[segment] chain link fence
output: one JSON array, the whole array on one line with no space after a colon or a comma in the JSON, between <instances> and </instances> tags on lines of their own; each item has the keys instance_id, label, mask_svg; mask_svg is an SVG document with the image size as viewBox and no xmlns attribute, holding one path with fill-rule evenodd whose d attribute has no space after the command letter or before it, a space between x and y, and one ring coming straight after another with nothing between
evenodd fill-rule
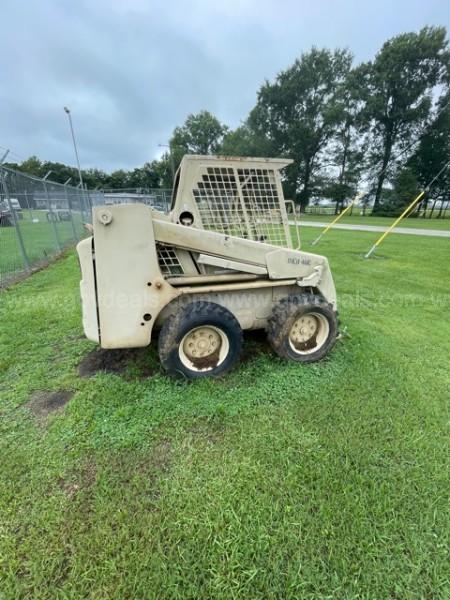
<instances>
[{"instance_id":1,"label":"chain link fence","mask_svg":"<svg viewBox=\"0 0 450 600\"><path fill-rule=\"evenodd\" d=\"M154 210L165 213L170 212L172 197L172 190L168 189L144 188L132 188L128 189L105 189L100 197L93 199L93 204L112 204L135 203L143 203L149 206Z\"/></svg>"},{"instance_id":2,"label":"chain link fence","mask_svg":"<svg viewBox=\"0 0 450 600\"><path fill-rule=\"evenodd\" d=\"M64 249L82 238L85 233L83 223L91 220L91 208L92 200L88 191L27 175L0 165L0 287L46 263L52 258L61 253ZM96 203L102 203L102 192L95 192Z\"/></svg>"},{"instance_id":3,"label":"chain link fence","mask_svg":"<svg viewBox=\"0 0 450 600\"><path fill-rule=\"evenodd\" d=\"M91 207L108 204L143 203L158 211L166 213L170 210L172 191L165 189L98 190L90 191L54 182L25 174L0 165L0 287L46 264L70 245L75 243L85 235L84 222L91 222Z\"/></svg>"}]
</instances>

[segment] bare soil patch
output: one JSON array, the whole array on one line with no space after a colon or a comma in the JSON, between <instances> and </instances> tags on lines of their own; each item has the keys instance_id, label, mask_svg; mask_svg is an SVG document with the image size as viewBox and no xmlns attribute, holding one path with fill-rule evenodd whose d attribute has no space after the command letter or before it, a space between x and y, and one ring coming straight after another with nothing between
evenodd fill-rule
<instances>
[{"instance_id":1,"label":"bare soil patch","mask_svg":"<svg viewBox=\"0 0 450 600\"><path fill-rule=\"evenodd\" d=\"M124 374L129 366L132 365L138 370L138 377L145 378L152 376L156 370L150 363L150 352L148 348L107 350L103 349L95 349L83 358L78 367L78 372L81 377L90 377L100 372L120 374Z\"/></svg>"},{"instance_id":2,"label":"bare soil patch","mask_svg":"<svg viewBox=\"0 0 450 600\"><path fill-rule=\"evenodd\" d=\"M32 394L32 397L26 405L36 419L40 422L45 422L50 414L56 412L61 412L63 408L70 400L75 392L68 390L60 390L58 391L38 391Z\"/></svg>"},{"instance_id":3,"label":"bare soil patch","mask_svg":"<svg viewBox=\"0 0 450 600\"><path fill-rule=\"evenodd\" d=\"M124 376L128 379L132 379L136 377L143 379L153 376L155 373L160 372L159 362L155 365L155 360L151 358L152 348L144 347L146 348L108 350L97 348L92 351L83 358L78 366L78 372L81 377L91 377L98 373L109 373L118 374ZM268 343L265 330L245 331L245 335L243 349L240 362L245 363L250 361L260 354L265 353L270 353L271 349ZM132 366L132 373L126 373Z\"/></svg>"},{"instance_id":4,"label":"bare soil patch","mask_svg":"<svg viewBox=\"0 0 450 600\"><path fill-rule=\"evenodd\" d=\"M240 363L247 363L254 359L259 355L264 354L268 354L273 352L267 339L267 335L266 331L262 329L250 330L244 331L244 342L241 356Z\"/></svg>"}]
</instances>

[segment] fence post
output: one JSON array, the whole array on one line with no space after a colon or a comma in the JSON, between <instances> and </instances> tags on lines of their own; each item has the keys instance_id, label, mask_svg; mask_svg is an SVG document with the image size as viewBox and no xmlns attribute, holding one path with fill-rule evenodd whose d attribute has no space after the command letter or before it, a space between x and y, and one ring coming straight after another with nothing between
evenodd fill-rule
<instances>
[{"instance_id":1,"label":"fence post","mask_svg":"<svg viewBox=\"0 0 450 600\"><path fill-rule=\"evenodd\" d=\"M27 255L26 250L23 239L17 219L15 211L12 206L9 193L8 187L6 181L6 177L7 173L0 167L0 176L6 199L8 204L9 210L11 213L19 245L22 256L23 261L25 270L28 271L30 270L30 263Z\"/></svg>"},{"instance_id":2,"label":"fence post","mask_svg":"<svg viewBox=\"0 0 450 600\"><path fill-rule=\"evenodd\" d=\"M25 190L25 196L27 207L29 214L30 220L31 222L33 218L32 214L32 211L29 203L28 196L28 192L29 191Z\"/></svg>"},{"instance_id":3,"label":"fence post","mask_svg":"<svg viewBox=\"0 0 450 600\"><path fill-rule=\"evenodd\" d=\"M57 230L54 215L51 207L51 203L50 196L48 190L47 184L45 180L43 180L43 182L45 193L47 198L47 202L48 216L50 216L50 218L53 228L58 251L61 252L62 249L61 246Z\"/></svg>"},{"instance_id":4,"label":"fence post","mask_svg":"<svg viewBox=\"0 0 450 600\"><path fill-rule=\"evenodd\" d=\"M64 189L68 207L71 223L74 239L74 241L78 240L79 238L76 232L75 226L73 218L72 208L72 204L67 190L67 186L65 185L64 184Z\"/></svg>"},{"instance_id":5,"label":"fence post","mask_svg":"<svg viewBox=\"0 0 450 600\"><path fill-rule=\"evenodd\" d=\"M88 190L84 188L83 193L83 197L85 201L86 217L86 222L88 222L90 218L92 211L92 201Z\"/></svg>"}]
</instances>

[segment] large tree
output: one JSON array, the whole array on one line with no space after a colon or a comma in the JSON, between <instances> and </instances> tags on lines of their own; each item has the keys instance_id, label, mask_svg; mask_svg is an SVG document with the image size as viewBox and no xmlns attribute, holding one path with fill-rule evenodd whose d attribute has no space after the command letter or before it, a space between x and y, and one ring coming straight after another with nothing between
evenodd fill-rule
<instances>
[{"instance_id":1,"label":"large tree","mask_svg":"<svg viewBox=\"0 0 450 600\"><path fill-rule=\"evenodd\" d=\"M450 159L450 88L445 92L438 102L436 114L411 159L408 164L415 172L423 189L432 181L434 177L442 171ZM426 205L428 199L432 199L434 207L437 198L450 198L450 166L447 167L434 182L425 199L424 204Z\"/></svg>"},{"instance_id":2,"label":"large tree","mask_svg":"<svg viewBox=\"0 0 450 600\"><path fill-rule=\"evenodd\" d=\"M157 177L158 185L155 187L164 188L171 188L173 185L173 180L175 167L175 163L174 158L169 152L165 152L160 159L154 160L151 164L154 171Z\"/></svg>"},{"instance_id":3,"label":"large tree","mask_svg":"<svg viewBox=\"0 0 450 600\"><path fill-rule=\"evenodd\" d=\"M364 115L371 135L372 149L369 158L369 164L376 172L374 188L374 213L379 209L384 182L393 174L390 169L394 166L392 159L395 149L405 147L415 135L420 134L426 124L432 104L432 95L435 88L442 80L448 67L449 57L445 27L426 27L417 33L405 33L388 40L382 47L373 61L363 64L359 68L361 96L365 103Z\"/></svg>"},{"instance_id":4,"label":"large tree","mask_svg":"<svg viewBox=\"0 0 450 600\"><path fill-rule=\"evenodd\" d=\"M344 201L355 196L363 167L363 149L360 142L361 128L361 103L359 95L358 71L350 71L345 82L338 89L336 104L336 127L330 143L325 152L325 166L333 168L333 176L324 182L322 190L324 195L333 199L336 203L336 214L342 210Z\"/></svg>"},{"instance_id":5,"label":"large tree","mask_svg":"<svg viewBox=\"0 0 450 600\"><path fill-rule=\"evenodd\" d=\"M136 168L129 172L128 177L127 185L131 188L155 188L159 187L159 174L153 163L149 163L147 162L141 167Z\"/></svg>"},{"instance_id":6,"label":"large tree","mask_svg":"<svg viewBox=\"0 0 450 600\"><path fill-rule=\"evenodd\" d=\"M419 193L419 187L416 174L412 168L404 167L398 171L394 179L392 190L386 190L382 197L378 213L384 216L399 216ZM415 210L413 206L411 213Z\"/></svg>"},{"instance_id":7,"label":"large tree","mask_svg":"<svg viewBox=\"0 0 450 600\"><path fill-rule=\"evenodd\" d=\"M160 171L165 173L164 179L166 180L166 174L172 174L171 180L168 183L172 184L173 176L181 161L184 154L197 154L204 155L217 153L223 141L224 136L228 131L228 127L222 123L213 115L209 111L203 110L196 114L190 114L186 119L184 124L175 128L169 142L169 152L163 154L161 160L163 164Z\"/></svg>"},{"instance_id":8,"label":"large tree","mask_svg":"<svg viewBox=\"0 0 450 600\"><path fill-rule=\"evenodd\" d=\"M289 69L280 73L273 83L266 82L259 91L257 103L249 118L249 124L258 135L266 137L268 146L273 154L294 158L294 163L287 171L287 189L303 206L307 204L313 191L314 175L320 171L322 152L335 133L337 124L342 116L337 104L339 87L344 84L352 62L352 55L346 50L330 50L313 48L309 53L302 54Z\"/></svg>"},{"instance_id":9,"label":"large tree","mask_svg":"<svg viewBox=\"0 0 450 600\"><path fill-rule=\"evenodd\" d=\"M44 171L43 162L39 158L34 155L25 160L17 166L19 170L28 174L38 177L42 177L46 174Z\"/></svg>"},{"instance_id":10,"label":"large tree","mask_svg":"<svg viewBox=\"0 0 450 600\"><path fill-rule=\"evenodd\" d=\"M228 129L228 127L219 121L216 117L204 109L197 114L190 114L183 125L175 128L170 141L170 146L173 152L179 154L180 151L191 154L202 154L204 155L216 153Z\"/></svg>"},{"instance_id":11,"label":"large tree","mask_svg":"<svg viewBox=\"0 0 450 600\"><path fill-rule=\"evenodd\" d=\"M265 136L257 134L251 127L248 122L244 122L243 124L234 130L227 132L223 139L222 143L219 149L220 154L231 156L245 156L262 157L270 156L271 152L270 144Z\"/></svg>"},{"instance_id":12,"label":"large tree","mask_svg":"<svg viewBox=\"0 0 450 600\"><path fill-rule=\"evenodd\" d=\"M118 169L109 174L105 187L115 189L123 189L128 187L128 172L123 169Z\"/></svg>"}]
</instances>

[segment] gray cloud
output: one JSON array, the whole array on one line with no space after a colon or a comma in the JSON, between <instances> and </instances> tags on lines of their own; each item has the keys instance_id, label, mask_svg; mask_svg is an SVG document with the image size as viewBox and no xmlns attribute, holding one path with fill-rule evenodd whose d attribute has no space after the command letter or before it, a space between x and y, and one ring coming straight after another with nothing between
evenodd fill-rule
<instances>
[{"instance_id":1,"label":"gray cloud","mask_svg":"<svg viewBox=\"0 0 450 600\"><path fill-rule=\"evenodd\" d=\"M160 154L158 143L166 142L175 126L182 123L189 113L207 109L232 126L238 125L255 102L257 89L264 79L272 77L313 45L350 47L358 61L370 58L388 37L407 30L415 30L427 24L450 24L450 6L440 0L402 0L371 3L324 0L228 0L222 3L205 0L77 0L17 0L2 7L2 58L0 68L0 146L9 147L22 158L34 154L44 159L73 163L73 154L63 105L71 106L83 166L96 166L107 169L138 166Z\"/></svg>"}]
</instances>

